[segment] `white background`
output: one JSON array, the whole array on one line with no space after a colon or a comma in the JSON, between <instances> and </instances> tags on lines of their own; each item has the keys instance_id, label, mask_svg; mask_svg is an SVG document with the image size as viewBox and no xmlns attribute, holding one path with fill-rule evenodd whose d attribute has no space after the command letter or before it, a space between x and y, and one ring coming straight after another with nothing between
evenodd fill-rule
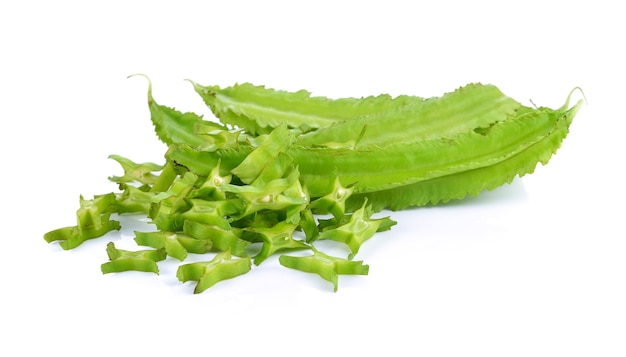
<instances>
[{"instance_id":1,"label":"white background","mask_svg":"<svg viewBox=\"0 0 626 357\"><path fill-rule=\"evenodd\" d=\"M394 1L364 2L188 1L21 1L0 4L1 223L0 238L0 356L62 355L167 356L270 354L274 355L503 356L626 356L626 246L624 228L624 109L625 100L624 12L610 1L433 1L431 5ZM132 243L132 230L145 228L137 218L124 218L124 229L67 252L41 239L46 231L73 224L79 197L118 190L107 178L121 171L107 156L114 153L139 161L161 162L165 149L152 132L146 102L147 81L126 76L141 72L151 77L157 102L211 116L185 78L205 84L231 85L242 81L287 90L307 89L318 95L337 97L387 93L437 96L470 82L491 83L522 103L559 107L573 87L581 86L588 101L573 123L570 134L550 164L500 189L454 204L389 213L399 225L365 243L357 257L371 266L367 277L340 277L338 293L319 277L285 269L274 258L242 277L221 283L200 295L192 295L193 284L180 284L175 278L176 262L164 262L159 276L141 273L101 275L100 264L106 261L105 245L109 240L121 245Z\"/></svg>"}]
</instances>

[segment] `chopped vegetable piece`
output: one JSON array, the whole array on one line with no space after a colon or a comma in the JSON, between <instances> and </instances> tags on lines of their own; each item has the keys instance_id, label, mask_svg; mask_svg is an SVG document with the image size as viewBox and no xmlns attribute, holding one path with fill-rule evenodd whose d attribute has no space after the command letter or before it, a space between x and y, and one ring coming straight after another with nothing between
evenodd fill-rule
<instances>
[{"instance_id":1,"label":"chopped vegetable piece","mask_svg":"<svg viewBox=\"0 0 626 357\"><path fill-rule=\"evenodd\" d=\"M183 232L187 235L199 239L206 239L211 241L214 248L221 251L231 251L233 255L241 257L247 256L246 249L251 243L238 237L234 230L230 229L224 229L220 227L201 223L190 220L186 220L183 227Z\"/></svg>"},{"instance_id":2,"label":"chopped vegetable piece","mask_svg":"<svg viewBox=\"0 0 626 357\"><path fill-rule=\"evenodd\" d=\"M116 197L114 193L95 196L93 200L86 200L80 195L80 207L77 211L76 216L78 225L56 229L45 234L44 238L47 242L60 241L60 246L66 250L76 248L86 240L99 237L112 230L119 230L121 227L120 222L110 219L111 213L116 201Z\"/></svg>"},{"instance_id":3,"label":"chopped vegetable piece","mask_svg":"<svg viewBox=\"0 0 626 357\"><path fill-rule=\"evenodd\" d=\"M250 184L259 179L268 165L270 169L278 157L280 153L284 152L291 144L292 138L286 126L282 125L275 129L263 139L262 143L256 148L236 167L231 170L232 174L236 175L243 183Z\"/></svg>"},{"instance_id":4,"label":"chopped vegetable piece","mask_svg":"<svg viewBox=\"0 0 626 357\"><path fill-rule=\"evenodd\" d=\"M181 261L184 261L189 253L203 254L209 252L212 246L212 241L204 239L197 239L181 233L168 232L164 231L148 232L139 232L135 231L135 240L138 245L147 246L157 249L165 249L166 254Z\"/></svg>"},{"instance_id":5,"label":"chopped vegetable piece","mask_svg":"<svg viewBox=\"0 0 626 357\"><path fill-rule=\"evenodd\" d=\"M332 192L311 202L309 208L317 214L332 214L337 220L341 220L345 213L345 202L352 194L354 190L354 186L346 187L342 185L338 177L335 180L333 187Z\"/></svg>"},{"instance_id":6,"label":"chopped vegetable piece","mask_svg":"<svg viewBox=\"0 0 626 357\"><path fill-rule=\"evenodd\" d=\"M179 266L176 276L181 282L194 281L198 281L194 290L194 294L200 293L212 286L218 282L244 274L251 270L251 261L250 257L240 258L232 258L230 250L227 250L216 255L211 261L190 263Z\"/></svg>"},{"instance_id":7,"label":"chopped vegetable piece","mask_svg":"<svg viewBox=\"0 0 626 357\"><path fill-rule=\"evenodd\" d=\"M293 234L298 225L292 224L283 221L270 228L251 228L250 230L261 235L263 244L261 250L254 258L254 264L259 265L270 256L279 250L292 249L308 249L309 245L302 241L293 238Z\"/></svg>"},{"instance_id":8,"label":"chopped vegetable piece","mask_svg":"<svg viewBox=\"0 0 626 357\"><path fill-rule=\"evenodd\" d=\"M120 184L120 188L124 191L116 196L115 210L118 214L129 213L140 213L149 214L155 194L155 193L151 191L146 186L137 187L126 184Z\"/></svg>"},{"instance_id":9,"label":"chopped vegetable piece","mask_svg":"<svg viewBox=\"0 0 626 357\"><path fill-rule=\"evenodd\" d=\"M362 244L373 236L379 229L385 218L377 219L370 219L371 213L366 209L365 202L362 207L352 214L348 222L336 228L323 231L318 237L317 240L328 239L344 243L350 248L351 252L347 259L352 259L358 252Z\"/></svg>"},{"instance_id":10,"label":"chopped vegetable piece","mask_svg":"<svg viewBox=\"0 0 626 357\"><path fill-rule=\"evenodd\" d=\"M310 273L314 273L333 284L335 293L338 288L338 277L340 274L359 275L367 275L369 271L369 265L364 265L362 261L354 261L336 257L329 256L313 248L313 255L305 256L294 256L280 255L279 260L280 264L286 267Z\"/></svg>"},{"instance_id":11,"label":"chopped vegetable piece","mask_svg":"<svg viewBox=\"0 0 626 357\"><path fill-rule=\"evenodd\" d=\"M113 159L121 165L124 171L124 176L111 176L109 179L114 182L121 183L138 182L142 184L151 185L155 183L158 177L155 172L162 170L164 166L153 163L136 163L124 157L117 155L110 155L109 158Z\"/></svg>"},{"instance_id":12,"label":"chopped vegetable piece","mask_svg":"<svg viewBox=\"0 0 626 357\"><path fill-rule=\"evenodd\" d=\"M146 250L132 251L117 249L112 241L107 244L107 253L110 261L101 265L101 270L103 274L133 270L135 271L159 273L159 270L156 262L164 260L167 255L164 248L153 250Z\"/></svg>"}]
</instances>

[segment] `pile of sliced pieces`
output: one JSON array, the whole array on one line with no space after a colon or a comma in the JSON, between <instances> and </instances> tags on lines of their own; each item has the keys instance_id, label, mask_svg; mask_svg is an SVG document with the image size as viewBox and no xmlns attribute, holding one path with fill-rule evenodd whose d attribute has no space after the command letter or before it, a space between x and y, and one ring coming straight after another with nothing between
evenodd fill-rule
<instances>
[{"instance_id":1,"label":"pile of sliced pieces","mask_svg":"<svg viewBox=\"0 0 626 357\"><path fill-rule=\"evenodd\" d=\"M43 235L47 242L58 241L63 249L75 248L85 241L121 228L115 216L130 213L143 213L154 223L155 231L135 233L135 243L146 248L133 251L117 249L112 241L106 247L110 260L100 266L104 274L131 270L158 273L158 262L170 257L184 262L189 253L208 255L206 261L181 264L176 274L179 281L196 281L194 293L200 293L220 281L244 274L279 251L279 263L286 267L317 274L337 287L340 274L367 275L369 266L355 259L362 244L378 232L390 229L396 223L388 217L374 219L372 215L385 209L395 210L462 199L510 182L517 176L532 173L538 163L546 164L559 147L583 101L570 107L570 94L562 108L527 107L508 97L493 85L471 84L439 97L427 98L383 95L360 98L332 99L312 96L308 91L287 92L246 84L228 87L204 86L191 82L218 120L209 121L194 113L184 113L157 103L152 96L151 83L148 92L148 104L157 136L167 147L164 164L138 163L117 155L110 156L123 167L124 175L108 178L119 184L120 191L96 196L88 201L81 196L76 225L53 230ZM315 243L321 240L330 240L346 246L346 256L332 256L316 249Z\"/></svg>"}]
</instances>

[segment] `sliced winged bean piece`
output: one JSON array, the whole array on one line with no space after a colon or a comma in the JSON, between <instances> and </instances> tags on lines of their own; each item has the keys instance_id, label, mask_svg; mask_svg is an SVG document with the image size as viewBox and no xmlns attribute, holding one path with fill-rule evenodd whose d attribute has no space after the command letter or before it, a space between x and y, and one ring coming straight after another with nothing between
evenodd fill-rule
<instances>
[{"instance_id":1,"label":"sliced winged bean piece","mask_svg":"<svg viewBox=\"0 0 626 357\"><path fill-rule=\"evenodd\" d=\"M158 176L154 173L162 170L164 166L149 162L143 163L137 163L127 158L117 155L111 155L108 157L118 162L122 167L124 171L124 176L112 176L108 179L117 183L122 183L137 182L142 184L151 185L155 183Z\"/></svg>"},{"instance_id":2,"label":"sliced winged bean piece","mask_svg":"<svg viewBox=\"0 0 626 357\"><path fill-rule=\"evenodd\" d=\"M151 188L152 192L158 193L167 191L171 186L179 174L176 173L175 166L170 162L166 162L162 171Z\"/></svg>"},{"instance_id":3,"label":"sliced winged bean piece","mask_svg":"<svg viewBox=\"0 0 626 357\"><path fill-rule=\"evenodd\" d=\"M297 227L297 224L291 224L283 221L270 228L251 228L250 230L261 235L262 239L262 246L261 250L254 258L254 264L259 265L277 251L287 249L304 249L309 248L309 245L302 241L293 238L293 234Z\"/></svg>"},{"instance_id":4,"label":"sliced winged bean piece","mask_svg":"<svg viewBox=\"0 0 626 357\"><path fill-rule=\"evenodd\" d=\"M286 126L282 125L275 129L264 139L260 145L256 148L236 167L231 170L232 174L236 175L243 183L250 184L259 178L267 166L271 167L280 154L288 149L293 139Z\"/></svg>"},{"instance_id":5,"label":"sliced winged bean piece","mask_svg":"<svg viewBox=\"0 0 626 357\"><path fill-rule=\"evenodd\" d=\"M191 205L190 208L180 215L186 220L191 220L210 225L214 225L226 230L231 228L229 223L226 217L239 215L244 209L244 205L241 199L232 199L217 201L209 201L193 198L186 201Z\"/></svg>"},{"instance_id":6,"label":"sliced winged bean piece","mask_svg":"<svg viewBox=\"0 0 626 357\"><path fill-rule=\"evenodd\" d=\"M116 197L114 193L107 194L94 196L94 198L90 200L85 199L80 195L80 207L77 212L78 227L82 230L91 229L96 229L102 226L104 217L109 218L104 215L114 212L116 201Z\"/></svg>"},{"instance_id":7,"label":"sliced winged bean piece","mask_svg":"<svg viewBox=\"0 0 626 357\"><path fill-rule=\"evenodd\" d=\"M285 214L281 211L263 210L239 219L233 219L230 226L241 231L239 233L242 239L252 242L261 242L259 235L248 230L250 228L269 228L274 226L280 222L285 221Z\"/></svg>"},{"instance_id":8,"label":"sliced winged bean piece","mask_svg":"<svg viewBox=\"0 0 626 357\"><path fill-rule=\"evenodd\" d=\"M369 213L365 205L366 201L363 206L352 214L348 222L336 228L325 230L318 236L317 240L328 239L344 243L350 248L351 252L347 259L352 259L358 252L362 244L373 236L378 231L380 226L384 221L389 219L388 217L380 219L371 219L371 213Z\"/></svg>"},{"instance_id":9,"label":"sliced winged bean piece","mask_svg":"<svg viewBox=\"0 0 626 357\"><path fill-rule=\"evenodd\" d=\"M202 198L206 200L225 200L226 198L225 194L220 190L220 187L225 184L229 184L232 179L232 174L225 175L221 175L220 170L220 165L219 160L217 164L211 171L202 184L196 189L194 189L190 196L195 197Z\"/></svg>"},{"instance_id":10,"label":"sliced winged bean piece","mask_svg":"<svg viewBox=\"0 0 626 357\"><path fill-rule=\"evenodd\" d=\"M346 187L342 185L338 177L335 180L333 187L332 192L311 202L309 208L317 214L332 214L337 220L341 220L341 219L345 213L345 202L354 190L353 185Z\"/></svg>"},{"instance_id":11,"label":"sliced winged bean piece","mask_svg":"<svg viewBox=\"0 0 626 357\"><path fill-rule=\"evenodd\" d=\"M164 248L168 256L170 256L182 261L187 257L187 253L191 253L202 254L210 251L212 245L212 241L203 239L197 239L184 234L164 231L146 232L141 232L135 231L135 240L138 245L147 246L157 249Z\"/></svg>"},{"instance_id":12,"label":"sliced winged bean piece","mask_svg":"<svg viewBox=\"0 0 626 357\"><path fill-rule=\"evenodd\" d=\"M251 268L251 257L237 258L232 258L231 252L228 250L218 254L210 261L189 263L179 266L176 275L179 281L183 282L192 281L198 281L194 290L195 294L202 292L219 282L228 279L247 273Z\"/></svg>"},{"instance_id":13,"label":"sliced winged bean piece","mask_svg":"<svg viewBox=\"0 0 626 357\"><path fill-rule=\"evenodd\" d=\"M110 193L103 195L97 195L91 200L87 200L80 196L80 208L76 211L77 225L56 229L44 234L44 239L48 242L59 241L59 245L66 250L72 249L77 247L87 240L99 237L113 230L119 230L121 227L120 222L110 219L111 213L115 209L116 201L116 197L114 193Z\"/></svg>"},{"instance_id":14,"label":"sliced winged bean piece","mask_svg":"<svg viewBox=\"0 0 626 357\"><path fill-rule=\"evenodd\" d=\"M164 231L178 231L182 230L184 219L182 215L189 207L184 199L172 196L160 200L152 205L152 208L149 217L151 218L157 229Z\"/></svg>"},{"instance_id":15,"label":"sliced winged bean piece","mask_svg":"<svg viewBox=\"0 0 626 357\"><path fill-rule=\"evenodd\" d=\"M318 237L319 233L319 229L318 224L314 215L310 209L306 209L301 211L301 217L299 225L300 229L304 232L306 238L306 242L309 243L313 241Z\"/></svg>"},{"instance_id":16,"label":"sliced winged bean piece","mask_svg":"<svg viewBox=\"0 0 626 357\"><path fill-rule=\"evenodd\" d=\"M180 231L182 228L183 220L182 213L189 209L190 205L187 199L188 194L195 188L195 185L198 180L198 176L190 172L186 172L185 174L176 178L168 191L159 193L153 197L153 203L149 215L153 220L159 230L170 231Z\"/></svg>"},{"instance_id":17,"label":"sliced winged bean piece","mask_svg":"<svg viewBox=\"0 0 626 357\"><path fill-rule=\"evenodd\" d=\"M280 255L279 260L280 264L286 267L310 273L314 273L333 284L335 293L338 288L338 277L340 274L353 275L367 275L369 271L369 265L364 265L362 261L354 261L330 256L314 249L313 255L305 256L296 256Z\"/></svg>"},{"instance_id":18,"label":"sliced winged bean piece","mask_svg":"<svg viewBox=\"0 0 626 357\"><path fill-rule=\"evenodd\" d=\"M132 251L117 249L112 241L107 244L107 253L110 261L101 265L101 270L104 274L116 272L120 272L133 270L137 271L159 273L158 267L156 262L164 260L167 255L164 248L153 250L148 250Z\"/></svg>"},{"instance_id":19,"label":"sliced winged bean piece","mask_svg":"<svg viewBox=\"0 0 626 357\"><path fill-rule=\"evenodd\" d=\"M146 191L141 188L125 184L120 184L120 188L122 188L123 192L117 195L116 202L116 211L118 214L129 213L143 213L148 214L150 211L155 193L151 191Z\"/></svg>"},{"instance_id":20,"label":"sliced winged bean piece","mask_svg":"<svg viewBox=\"0 0 626 357\"><path fill-rule=\"evenodd\" d=\"M256 178L251 184L257 186L262 186L270 181L284 177L294 169L293 160L288 154L281 152L277 154L276 159L270 158L265 162L263 164L263 168L260 173Z\"/></svg>"},{"instance_id":21,"label":"sliced winged bean piece","mask_svg":"<svg viewBox=\"0 0 626 357\"><path fill-rule=\"evenodd\" d=\"M346 224L351 220L353 213L347 213L349 214L344 215L340 221L334 218L326 219L319 219L318 228L319 232L324 231L331 229L334 229ZM376 218L380 221L377 232L383 232L391 229L391 228L398 223L389 217ZM365 201L362 200L357 202L359 202L359 206L355 206L355 202L347 202L355 207L348 210L351 212L355 211L362 207ZM368 205L369 211L372 212L378 212L383 209L374 210L371 205Z\"/></svg>"},{"instance_id":22,"label":"sliced winged bean piece","mask_svg":"<svg viewBox=\"0 0 626 357\"><path fill-rule=\"evenodd\" d=\"M224 149L235 148L239 145L239 141L241 137L241 129L233 130L226 130L222 128L214 126L218 124L211 122L200 122L196 124L195 133L205 141L197 146L198 150L211 152L220 149Z\"/></svg>"},{"instance_id":23,"label":"sliced winged bean piece","mask_svg":"<svg viewBox=\"0 0 626 357\"><path fill-rule=\"evenodd\" d=\"M290 223L298 223L300 218L300 211L304 209L309 202L308 198L303 192L298 179L299 175L298 170L293 170L291 174L286 178L276 179L269 182L263 186L247 185L223 185L222 190L235 194L245 202L245 209L241 215L233 218L238 219L263 210L285 211L287 215L286 221Z\"/></svg>"},{"instance_id":24,"label":"sliced winged bean piece","mask_svg":"<svg viewBox=\"0 0 626 357\"><path fill-rule=\"evenodd\" d=\"M247 256L246 248L252 243L242 239L231 229L227 230L220 227L201 223L190 220L185 220L183 227L183 232L187 235L199 239L207 239L212 241L213 248L222 251L229 251L236 256L243 257Z\"/></svg>"}]
</instances>

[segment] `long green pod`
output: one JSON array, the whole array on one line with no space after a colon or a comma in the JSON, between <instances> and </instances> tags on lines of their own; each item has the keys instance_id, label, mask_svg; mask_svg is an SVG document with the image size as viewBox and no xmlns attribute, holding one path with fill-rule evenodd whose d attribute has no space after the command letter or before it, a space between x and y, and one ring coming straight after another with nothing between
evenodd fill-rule
<instances>
[{"instance_id":1,"label":"long green pod","mask_svg":"<svg viewBox=\"0 0 626 357\"><path fill-rule=\"evenodd\" d=\"M528 108L525 113L494 124L487 132L465 132L454 137L401 143L383 146L370 146L353 149L311 148L297 147L289 151L300 170L302 180L313 198L328 191L328 187L333 184L334 176L338 176L344 186L354 184L356 193L373 192L496 164L518 154L534 144L548 137L554 130L563 113L549 110L536 110Z\"/></svg>"},{"instance_id":2,"label":"long green pod","mask_svg":"<svg viewBox=\"0 0 626 357\"><path fill-rule=\"evenodd\" d=\"M367 128L357 148L319 148L297 145L289 149L288 153L299 167L303 181L312 197L328 194L337 176L344 185L355 184L355 194L387 190L496 164L518 154L549 134L558 116L555 112L546 108L533 109L525 107L516 108L517 102L505 96L494 86L469 85L441 98L433 98L410 105L418 117L426 118L408 125L406 120L396 120L399 124L387 126L390 137L396 137L399 144L367 145L367 132L375 132ZM193 131L201 120L198 116L186 123L183 113L172 111L169 115L152 117L160 137L164 142L172 144L166 156L177 165L192 166L195 173L206 175L221 161L220 171L226 174L239 165L253 149L249 144L217 150L213 153L198 152L179 139L191 135L194 139L190 146L196 146L198 138ZM444 187L436 186L439 194L412 201L419 202L436 202L462 196L459 192L452 194ZM290 93L256 88L270 97L272 105L284 106L288 104L276 104L293 97ZM482 114L465 116L460 108L472 108ZM365 120L357 118L332 126L338 128ZM373 122L367 123L373 128L377 121L385 123L387 115L382 115ZM485 112L484 106L492 109L487 119L481 119ZM441 122L450 125L450 129L441 128ZM502 119L503 114L511 111L515 112ZM317 132L332 131L331 126ZM422 108L426 114L421 114L415 108ZM154 102L149 91L150 102L154 107ZM435 135L443 135L430 139L423 139ZM307 99L311 95L299 94ZM167 110L162 105L156 109ZM421 130L422 135L412 135ZM312 105L315 101L311 99L308 103ZM467 186L472 181L464 181ZM254 105L264 104L258 101ZM307 135L315 136L316 132ZM457 118L470 119L465 121Z\"/></svg>"},{"instance_id":3,"label":"long green pod","mask_svg":"<svg viewBox=\"0 0 626 357\"><path fill-rule=\"evenodd\" d=\"M526 174L540 162L544 162L557 150L582 101L569 110L566 105L556 110L545 108L520 108L516 114L484 130L473 130L460 134L453 138L447 138L398 143L394 145L360 147L356 149L342 148L316 148L295 146L287 150L299 169L302 181L311 197L320 197L331 191L337 178L345 185L354 185L355 199L367 195L373 205L397 208L449 200L508 183L514 176ZM205 175L212 169L212 162L226 162L234 168L250 151L200 152L184 146L172 146L167 157L197 173ZM490 181L469 179L475 170L490 167ZM414 185L415 193L404 198L392 194L388 196L378 192L382 191L390 193L395 189L406 194L407 185ZM428 191L419 190L418 183L425 182L434 183L437 178L440 182ZM506 167L510 170L497 171ZM534 150L525 153L530 147ZM463 178L465 172L468 176Z\"/></svg>"},{"instance_id":4,"label":"long green pod","mask_svg":"<svg viewBox=\"0 0 626 357\"><path fill-rule=\"evenodd\" d=\"M349 121L340 122L303 135L298 136L297 144L304 146L353 146L386 145L400 142L435 139L440 138L451 138L457 135L468 131L486 129L514 114L522 106L517 101L505 95L496 87L492 85L470 84L440 97L434 97L399 108L395 108L370 115L362 116Z\"/></svg>"},{"instance_id":5,"label":"long green pod","mask_svg":"<svg viewBox=\"0 0 626 357\"><path fill-rule=\"evenodd\" d=\"M559 120L566 115L569 99L564 107L554 110L547 108L530 108L521 106L492 86L470 85L438 99L434 98L413 105L413 109L404 109L406 113L412 110L422 119L414 122L397 120L398 124L388 126L388 138L394 138L395 144L384 138L381 145L367 145L366 132L357 147L320 147L304 146L301 138L332 130L365 120L358 118L307 134L299 135L295 144L286 151L301 172L301 179L311 197L318 197L329 194L337 177L345 185L354 185L355 194L351 201L358 200L364 196L371 196L370 201L376 207L393 207L397 209L413 205L420 205L460 198L510 182L513 177L531 172L539 161L543 163L545 155L551 156L559 144L546 145L557 135L558 122L568 127L580 103L569 111L569 120ZM237 166L255 149L248 144L211 152L198 151L184 144L171 146L166 156L173 163L184 166L197 174L208 175L219 161L225 174ZM489 172L490 179L473 180L469 178L484 171L497 171L499 167L512 167L510 172ZM384 122L393 109L388 111L367 124L375 127L377 120ZM545 146L546 154L540 153L519 155L532 146L536 151ZM408 188L423 182L423 187ZM450 128L442 128L440 123L446 123ZM470 115L464 115L464 108L469 110ZM427 114L420 114L419 107ZM360 129L357 124L353 133Z\"/></svg>"},{"instance_id":6,"label":"long green pod","mask_svg":"<svg viewBox=\"0 0 626 357\"><path fill-rule=\"evenodd\" d=\"M206 86L190 81L196 91L222 123L233 125L243 129L250 134L261 134L268 133L282 124L286 124L289 128L296 128L305 132L357 117L404 106L410 103L414 103L424 101L419 97L403 95L394 98L389 95L370 96L363 98L343 98L335 99L319 96L312 96L310 92L303 90L292 92L272 89L247 83L222 88L216 85Z\"/></svg>"},{"instance_id":7,"label":"long green pod","mask_svg":"<svg viewBox=\"0 0 626 357\"><path fill-rule=\"evenodd\" d=\"M547 136L531 145L521 152L495 164L470 170L460 172L393 188L373 192L353 194L346 203L346 210L355 210L366 200L372 204L372 210L377 211L387 208L393 210L399 210L409 207L431 204L445 203L449 201L477 195L486 190L492 190L505 184L512 182L515 177L533 173L539 163L545 165L556 152L567 135L573 119L583 102L579 101L571 108L567 110L567 104L559 110L552 112L551 116L555 119L555 127Z\"/></svg>"}]
</instances>

